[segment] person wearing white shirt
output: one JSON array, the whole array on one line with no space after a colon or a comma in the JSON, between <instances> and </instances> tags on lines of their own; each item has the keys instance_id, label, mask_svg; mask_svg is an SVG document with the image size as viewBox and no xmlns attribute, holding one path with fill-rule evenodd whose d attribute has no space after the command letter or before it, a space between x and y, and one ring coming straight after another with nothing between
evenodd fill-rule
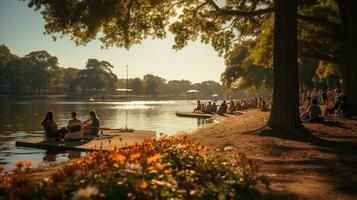
<instances>
[{"instance_id":1,"label":"person wearing white shirt","mask_svg":"<svg viewBox=\"0 0 357 200\"><path fill-rule=\"evenodd\" d=\"M72 112L71 115L72 119L68 122L68 124L67 128L68 132L65 137L66 140L79 140L81 137L82 136L81 131L81 122L78 118L77 120L77 114L76 112Z\"/></svg>"}]
</instances>

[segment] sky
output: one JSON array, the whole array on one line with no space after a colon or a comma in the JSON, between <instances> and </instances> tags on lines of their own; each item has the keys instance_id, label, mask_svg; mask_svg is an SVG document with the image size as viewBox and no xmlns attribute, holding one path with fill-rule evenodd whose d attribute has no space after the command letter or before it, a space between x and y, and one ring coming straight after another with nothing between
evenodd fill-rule
<instances>
[{"instance_id":1,"label":"sky","mask_svg":"<svg viewBox=\"0 0 357 200\"><path fill-rule=\"evenodd\" d=\"M69 67L84 68L88 57L110 62L114 67L113 72L120 78L125 78L126 74L125 65L129 65L129 77L142 77L148 73L160 76L168 80L189 80L194 83L209 80L220 81L220 76L225 67L223 58L219 56L210 45L206 45L199 42L191 42L183 49L179 51L172 50L173 40L173 36L169 35L165 40L154 40L150 39L144 40L141 44L133 46L129 51L124 48L113 47L106 49L100 49L101 44L96 39L85 46L77 46L67 37L53 41L50 35L43 35L44 29L44 20L39 11L35 11L27 7L27 3L19 0L0 0L0 44L4 44L9 47L12 53L21 56L25 55L32 51L43 50L47 50L51 55L58 56L60 67Z\"/></svg>"}]
</instances>

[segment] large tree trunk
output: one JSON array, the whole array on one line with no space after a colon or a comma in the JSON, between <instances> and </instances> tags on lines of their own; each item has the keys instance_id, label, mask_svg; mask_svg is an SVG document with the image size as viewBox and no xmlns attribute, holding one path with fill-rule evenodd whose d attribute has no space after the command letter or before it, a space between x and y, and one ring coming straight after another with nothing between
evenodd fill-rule
<instances>
[{"instance_id":1,"label":"large tree trunk","mask_svg":"<svg viewBox=\"0 0 357 200\"><path fill-rule=\"evenodd\" d=\"M356 35L357 31L357 4L356 0L347 0L346 13L345 12L346 20L346 40L347 38L346 46L347 54L348 58L346 59L348 71L350 72L349 75L349 81L348 79L349 84L347 88L346 94L349 102L352 103L352 112L353 114L357 114L357 39Z\"/></svg>"},{"instance_id":2,"label":"large tree trunk","mask_svg":"<svg viewBox=\"0 0 357 200\"><path fill-rule=\"evenodd\" d=\"M357 115L357 37L355 36L357 32L357 0L341 0L337 1L342 19L345 27L343 42L344 42L343 47L343 55L341 71L342 71L342 77L344 81L344 93L347 97L349 102L352 103L352 114Z\"/></svg>"},{"instance_id":3,"label":"large tree trunk","mask_svg":"<svg viewBox=\"0 0 357 200\"><path fill-rule=\"evenodd\" d=\"M269 126L274 129L279 130L287 134L299 133L298 128L303 127L299 118L298 72L297 65L297 0L275 0L275 10L274 37L274 61L273 70L274 74L273 87L273 102L272 109L269 121Z\"/></svg>"}]
</instances>

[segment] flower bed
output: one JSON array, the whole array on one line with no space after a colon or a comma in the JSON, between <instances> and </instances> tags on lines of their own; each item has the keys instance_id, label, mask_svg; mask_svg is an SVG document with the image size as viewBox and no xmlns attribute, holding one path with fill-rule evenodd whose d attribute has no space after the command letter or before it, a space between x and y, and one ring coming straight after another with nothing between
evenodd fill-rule
<instances>
[{"instance_id":1,"label":"flower bed","mask_svg":"<svg viewBox=\"0 0 357 200\"><path fill-rule=\"evenodd\" d=\"M5 173L0 173L0 198L13 199L131 199L252 199L258 196L258 192L254 188L257 179L255 175L256 166L240 154L236 155L238 159L232 160L213 155L208 148L193 143L184 136L161 139L157 141L149 140L139 145L134 145L124 149L113 148L109 151L87 152L85 156L77 160L70 161L61 169L51 177L39 182L34 182L22 174L32 163L28 161L18 162L16 169Z\"/></svg>"}]
</instances>

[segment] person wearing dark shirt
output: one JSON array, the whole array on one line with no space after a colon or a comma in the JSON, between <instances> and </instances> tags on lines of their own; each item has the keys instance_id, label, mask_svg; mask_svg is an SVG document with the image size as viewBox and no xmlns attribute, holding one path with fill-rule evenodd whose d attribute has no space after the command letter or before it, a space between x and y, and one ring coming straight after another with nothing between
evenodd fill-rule
<instances>
[{"instance_id":1,"label":"person wearing dark shirt","mask_svg":"<svg viewBox=\"0 0 357 200\"><path fill-rule=\"evenodd\" d=\"M206 107L205 113L206 111L206 113L211 114L213 109L212 106L211 102L210 101Z\"/></svg>"},{"instance_id":2,"label":"person wearing dark shirt","mask_svg":"<svg viewBox=\"0 0 357 200\"><path fill-rule=\"evenodd\" d=\"M313 122L318 122L323 120L323 117L319 116L322 114L320 106L316 105L318 104L318 100L317 99L313 99L312 101L312 105L309 107L308 112L308 116L310 121Z\"/></svg>"},{"instance_id":3,"label":"person wearing dark shirt","mask_svg":"<svg viewBox=\"0 0 357 200\"><path fill-rule=\"evenodd\" d=\"M343 96L340 104L338 110L339 115L342 117L348 117L350 116L350 112L351 104L350 105L347 101L347 97L345 96Z\"/></svg>"},{"instance_id":4,"label":"person wearing dark shirt","mask_svg":"<svg viewBox=\"0 0 357 200\"><path fill-rule=\"evenodd\" d=\"M200 112L201 110L201 104L200 100L197 100L197 106L194 110L193 112Z\"/></svg>"},{"instance_id":5,"label":"person wearing dark shirt","mask_svg":"<svg viewBox=\"0 0 357 200\"><path fill-rule=\"evenodd\" d=\"M220 106L219 110L218 110L217 114L222 115L226 113L228 108L227 103L226 105L226 100L225 102L224 100Z\"/></svg>"},{"instance_id":6,"label":"person wearing dark shirt","mask_svg":"<svg viewBox=\"0 0 357 200\"><path fill-rule=\"evenodd\" d=\"M214 102L212 106L212 112L215 113L217 112L217 106L215 102Z\"/></svg>"},{"instance_id":7,"label":"person wearing dark shirt","mask_svg":"<svg viewBox=\"0 0 357 200\"><path fill-rule=\"evenodd\" d=\"M57 141L62 140L65 136L67 132L67 128L63 127L59 129L56 123L53 119L53 112L47 112L46 116L45 117L42 121L41 124L43 127L45 131L45 140L48 141Z\"/></svg>"}]
</instances>

